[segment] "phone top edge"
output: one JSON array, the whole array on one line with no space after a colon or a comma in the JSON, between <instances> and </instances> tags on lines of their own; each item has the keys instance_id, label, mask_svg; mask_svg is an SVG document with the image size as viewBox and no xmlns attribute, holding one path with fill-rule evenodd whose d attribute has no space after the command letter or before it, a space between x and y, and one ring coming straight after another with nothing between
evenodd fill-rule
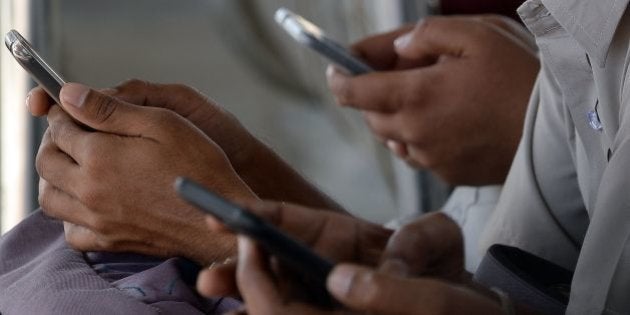
<instances>
[{"instance_id":1,"label":"phone top edge","mask_svg":"<svg viewBox=\"0 0 630 315\"><path fill-rule=\"evenodd\" d=\"M23 67L32 67L33 61L44 71L48 73L53 80L60 86L63 86L66 82L63 78L52 69L44 60L24 37L16 30L10 30L5 36L5 44L15 58L21 63ZM41 78L37 77L33 77L38 84L42 85ZM43 85L44 89L51 87ZM59 97L52 96L57 101Z\"/></svg>"},{"instance_id":2,"label":"phone top edge","mask_svg":"<svg viewBox=\"0 0 630 315\"><path fill-rule=\"evenodd\" d=\"M325 36L322 29L299 15L285 8L281 8L276 11L274 18L276 22L290 35L299 42L307 44L311 42L314 39L319 39Z\"/></svg>"},{"instance_id":3,"label":"phone top edge","mask_svg":"<svg viewBox=\"0 0 630 315\"><path fill-rule=\"evenodd\" d=\"M21 36L20 35L17 31L13 29L6 33L6 34L4 38L6 48L7 47L11 52L13 44L20 39Z\"/></svg>"}]
</instances>

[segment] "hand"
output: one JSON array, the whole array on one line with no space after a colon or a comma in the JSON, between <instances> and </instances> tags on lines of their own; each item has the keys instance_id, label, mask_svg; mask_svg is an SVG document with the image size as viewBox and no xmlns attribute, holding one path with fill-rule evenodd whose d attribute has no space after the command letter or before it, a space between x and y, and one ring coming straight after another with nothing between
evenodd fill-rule
<instances>
[{"instance_id":1,"label":"hand","mask_svg":"<svg viewBox=\"0 0 630 315\"><path fill-rule=\"evenodd\" d=\"M525 35L510 24L502 24L492 17L486 16L480 18L452 17L431 17L421 22L410 32L398 37L392 33L369 38L354 46L354 50L381 71L356 77L350 77L332 68L327 72L329 85L339 104L356 108L362 111L369 126L376 136L398 155L414 167L428 168L450 183L456 185L478 185L502 183L506 176L520 138L525 110L539 66L535 53L523 39Z\"/></svg>"},{"instance_id":2,"label":"hand","mask_svg":"<svg viewBox=\"0 0 630 315\"><path fill-rule=\"evenodd\" d=\"M201 212L178 199L172 187L176 176L187 176L197 180L230 199L252 199L257 198L237 175L223 151L202 132L187 120L169 110L133 105L78 84L65 84L61 93L62 107L52 106L48 111L49 126L37 156L37 169L41 178L39 200L42 207L48 215L68 222L65 232L68 243L78 250L109 251L128 251L161 256L184 256L201 263L208 263L231 255L234 249L234 238L226 233L206 237L209 233ZM78 125L77 121L94 130L87 131Z\"/></svg>"},{"instance_id":3,"label":"hand","mask_svg":"<svg viewBox=\"0 0 630 315\"><path fill-rule=\"evenodd\" d=\"M177 84L161 84L151 83L139 80L130 80L112 89L100 90L105 94L123 101L145 107L154 107L168 110L180 115L197 127L223 150L237 173L248 186L261 198L292 202L339 211L343 211L342 207L319 191L289 166L269 148L253 136L242 126L238 120L220 106L211 101L208 97L189 87ZM35 88L28 94L27 105L31 113L35 116L45 116L54 103L41 88Z\"/></svg>"},{"instance_id":4,"label":"hand","mask_svg":"<svg viewBox=\"0 0 630 315\"><path fill-rule=\"evenodd\" d=\"M328 278L327 283L328 290L347 309L328 312L293 301L289 301L278 291L277 282L272 275L268 259L252 240L239 236L239 257L237 279L248 315L285 314L433 314L502 314L499 304L494 300L470 289L431 278L408 278L373 269L355 265L343 264L336 266Z\"/></svg>"},{"instance_id":5,"label":"hand","mask_svg":"<svg viewBox=\"0 0 630 315\"><path fill-rule=\"evenodd\" d=\"M461 284L468 285L470 277L464 270L462 235L457 224L443 214L439 213L430 214L408 224L393 233L377 225L358 219L325 211L318 211L293 205L264 202L243 204L247 209L274 224L291 236L302 241L321 255L337 262L348 262L377 267L390 273L407 276L430 276ZM224 265L215 265L199 274L198 290L206 296L237 295L239 291L235 283L236 259ZM208 222L213 230L218 230L214 220Z\"/></svg>"},{"instance_id":6,"label":"hand","mask_svg":"<svg viewBox=\"0 0 630 315\"><path fill-rule=\"evenodd\" d=\"M278 276L270 260L254 242L245 237L239 237L239 255L236 262L205 270L200 274L197 287L200 293L209 296L231 294L230 290L238 290L245 303L247 314L355 314L359 313L384 314L501 314L498 300L483 290L478 291L464 276L461 232L455 223L442 214L430 214L405 226L393 234L378 232L379 226L370 227L360 220L322 211L314 211L295 206L269 203L250 203L246 208L277 225L288 234L303 241L321 255L340 261L367 264L374 268L343 263L336 266L327 281L329 292L347 308L329 313L287 297L282 282L287 280ZM229 272L236 281L236 285L226 277ZM356 251L370 254L364 255L348 255ZM390 235L385 246L382 239ZM216 229L216 221L208 221ZM367 238L361 234L374 235ZM348 251L348 245L355 250ZM362 239L371 241L357 242Z\"/></svg>"},{"instance_id":7,"label":"hand","mask_svg":"<svg viewBox=\"0 0 630 315\"><path fill-rule=\"evenodd\" d=\"M393 232L376 224L338 213L283 203L267 202L246 202L241 205L260 217L277 226L289 235L302 241L321 255L335 261L347 261L360 262L367 265L376 265L381 257L384 249ZM238 292L235 282L236 258L230 262L222 265L214 264L212 268L203 271L204 276L200 276L200 281L204 282L199 289L208 296L237 296ZM210 229L216 232L224 231L224 227L216 224L215 220L209 219L208 224Z\"/></svg>"}]
</instances>

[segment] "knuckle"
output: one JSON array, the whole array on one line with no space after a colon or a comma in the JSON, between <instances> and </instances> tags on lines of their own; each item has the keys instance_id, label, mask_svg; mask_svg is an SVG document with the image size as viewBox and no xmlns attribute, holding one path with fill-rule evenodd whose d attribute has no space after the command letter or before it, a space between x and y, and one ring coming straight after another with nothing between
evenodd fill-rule
<instances>
[{"instance_id":1,"label":"knuckle","mask_svg":"<svg viewBox=\"0 0 630 315\"><path fill-rule=\"evenodd\" d=\"M147 81L135 78L134 78L123 81L122 83L118 84L116 88L120 90L133 90L144 89L149 86L151 84Z\"/></svg>"},{"instance_id":2,"label":"knuckle","mask_svg":"<svg viewBox=\"0 0 630 315\"><path fill-rule=\"evenodd\" d=\"M332 83L331 88L339 104L344 105L350 105L354 102L354 97L355 91L351 79L345 78L337 78L339 79L334 79Z\"/></svg>"},{"instance_id":3,"label":"knuckle","mask_svg":"<svg viewBox=\"0 0 630 315\"><path fill-rule=\"evenodd\" d=\"M78 251L88 251L90 248L79 238L75 232L66 230L65 234L64 232L66 242L70 247Z\"/></svg>"},{"instance_id":4,"label":"knuckle","mask_svg":"<svg viewBox=\"0 0 630 315\"><path fill-rule=\"evenodd\" d=\"M43 208L44 212L45 213L49 215L52 214L51 208L52 202L51 203L52 195L52 187L44 180L40 180L38 197L38 201L39 205Z\"/></svg>"},{"instance_id":5,"label":"knuckle","mask_svg":"<svg viewBox=\"0 0 630 315\"><path fill-rule=\"evenodd\" d=\"M198 90L190 86L182 84L171 84L169 87L174 91L172 92L180 93L186 95L197 95L201 94Z\"/></svg>"},{"instance_id":6,"label":"knuckle","mask_svg":"<svg viewBox=\"0 0 630 315\"><path fill-rule=\"evenodd\" d=\"M89 225L90 229L102 236L104 237L98 238L104 241L107 240L106 236L110 234L112 230L112 226L110 225L108 221L96 216L93 217L93 218L89 220Z\"/></svg>"},{"instance_id":7,"label":"knuckle","mask_svg":"<svg viewBox=\"0 0 630 315\"><path fill-rule=\"evenodd\" d=\"M46 160L46 156L47 150L43 149L40 149L36 157L35 164L36 171L40 177L44 177L46 173L47 169L46 170L47 164L45 160Z\"/></svg>"},{"instance_id":8,"label":"knuckle","mask_svg":"<svg viewBox=\"0 0 630 315\"><path fill-rule=\"evenodd\" d=\"M116 247L117 242L113 241L106 237L99 237L96 242L97 247L103 250L114 250Z\"/></svg>"},{"instance_id":9,"label":"knuckle","mask_svg":"<svg viewBox=\"0 0 630 315\"><path fill-rule=\"evenodd\" d=\"M87 102L92 104L91 108L92 112L92 116L97 123L102 123L108 121L112 116L115 112L117 108L117 104L115 98L108 96L103 94L97 93L92 90L87 97Z\"/></svg>"},{"instance_id":10,"label":"knuckle","mask_svg":"<svg viewBox=\"0 0 630 315\"><path fill-rule=\"evenodd\" d=\"M88 136L90 138L84 138L80 146L83 157L81 167L85 169L90 175L100 175L108 166L109 157L111 156L111 152L108 152L108 148L112 148L107 144L107 135L96 133Z\"/></svg>"},{"instance_id":11,"label":"knuckle","mask_svg":"<svg viewBox=\"0 0 630 315\"><path fill-rule=\"evenodd\" d=\"M99 188L99 186L95 184L87 184L82 186L77 193L77 197L80 202L88 208L93 210L98 208L102 203L105 199L105 195L103 190Z\"/></svg>"},{"instance_id":12,"label":"knuckle","mask_svg":"<svg viewBox=\"0 0 630 315\"><path fill-rule=\"evenodd\" d=\"M215 105L215 102L209 97L197 89L193 87L187 85L181 84L171 84L169 86L173 94L178 95L192 104L207 104L207 103Z\"/></svg>"},{"instance_id":13,"label":"knuckle","mask_svg":"<svg viewBox=\"0 0 630 315\"><path fill-rule=\"evenodd\" d=\"M175 127L179 126L180 120L180 116L174 112L170 110L162 108L152 108L152 125L156 127L156 130L163 130L167 127Z\"/></svg>"},{"instance_id":14,"label":"knuckle","mask_svg":"<svg viewBox=\"0 0 630 315\"><path fill-rule=\"evenodd\" d=\"M416 35L431 32L431 30L439 25L443 19L442 17L436 16L428 16L424 18L415 26L414 32Z\"/></svg>"}]
</instances>

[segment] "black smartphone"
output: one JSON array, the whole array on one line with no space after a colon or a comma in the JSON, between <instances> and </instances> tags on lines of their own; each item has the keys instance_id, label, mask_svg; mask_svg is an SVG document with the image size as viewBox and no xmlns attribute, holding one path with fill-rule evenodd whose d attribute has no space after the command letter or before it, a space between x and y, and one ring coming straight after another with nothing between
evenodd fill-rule
<instances>
[{"instance_id":1,"label":"black smartphone","mask_svg":"<svg viewBox=\"0 0 630 315\"><path fill-rule=\"evenodd\" d=\"M309 47L327 58L332 62L341 67L351 74L356 75L364 74L374 71L371 67L351 54L347 49L333 40L326 36L322 29L309 21L285 8L279 8L275 14L275 19L278 24L298 42Z\"/></svg>"},{"instance_id":2,"label":"black smartphone","mask_svg":"<svg viewBox=\"0 0 630 315\"><path fill-rule=\"evenodd\" d=\"M32 46L20 33L15 30L10 30L5 37L5 44L15 59L48 94L59 104L61 103L59 97L60 92L62 87L65 83L64 79L52 69L36 51Z\"/></svg>"},{"instance_id":3,"label":"black smartphone","mask_svg":"<svg viewBox=\"0 0 630 315\"><path fill-rule=\"evenodd\" d=\"M333 308L338 305L329 294L326 288L326 280L334 265L332 262L318 255L303 243L292 238L254 214L232 203L207 190L199 184L189 179L183 178L177 178L174 188L183 199L216 218L234 232L251 237L258 243L271 255L276 257L282 265L290 270L292 280L297 282L305 294L301 294L300 298L324 308Z\"/></svg>"}]
</instances>

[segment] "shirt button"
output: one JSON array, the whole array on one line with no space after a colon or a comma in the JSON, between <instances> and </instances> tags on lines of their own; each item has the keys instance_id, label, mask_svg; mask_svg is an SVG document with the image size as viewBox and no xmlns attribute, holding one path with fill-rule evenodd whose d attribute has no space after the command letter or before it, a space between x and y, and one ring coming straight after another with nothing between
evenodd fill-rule
<instances>
[{"instance_id":1,"label":"shirt button","mask_svg":"<svg viewBox=\"0 0 630 315\"><path fill-rule=\"evenodd\" d=\"M593 130L599 131L603 130L603 126L599 118L598 114L596 110L589 110L587 114L588 123Z\"/></svg>"}]
</instances>

